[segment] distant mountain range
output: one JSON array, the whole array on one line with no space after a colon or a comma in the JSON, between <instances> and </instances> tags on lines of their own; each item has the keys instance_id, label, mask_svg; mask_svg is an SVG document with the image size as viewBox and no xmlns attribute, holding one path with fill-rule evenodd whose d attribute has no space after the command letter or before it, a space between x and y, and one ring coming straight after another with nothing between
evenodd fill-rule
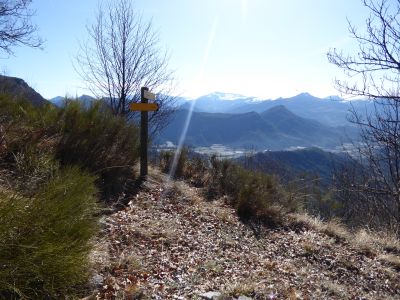
<instances>
[{"instance_id":1,"label":"distant mountain range","mask_svg":"<svg viewBox=\"0 0 400 300\"><path fill-rule=\"evenodd\" d=\"M346 101L336 96L321 98L315 97L307 93L302 93L296 96L289 98L279 98L274 100L270 99L261 99L253 97L216 92L208 95L197 98L194 107L194 111L199 112L222 113L239 113L254 112L261 113L275 106L282 105L300 117L313 119L330 126L342 126L348 123L346 117L351 106L360 111L371 104L367 100L358 100ZM180 99L179 103L181 109L188 109L192 105L191 100Z\"/></svg>"},{"instance_id":2,"label":"distant mountain range","mask_svg":"<svg viewBox=\"0 0 400 300\"><path fill-rule=\"evenodd\" d=\"M233 148L239 148L261 150L279 150L297 147L318 147L326 149L332 149L356 137L358 131L346 121L346 114L351 106L358 110L368 109L371 105L368 101L358 100L349 102L337 97L323 99L304 93L291 98L280 98L275 100L254 98L235 94L219 93L213 93L199 98L195 101L183 98L177 98L178 108L172 120L155 139L155 143L164 143L168 141L177 144L180 138L188 113L188 108L194 104L194 111L187 132L185 143L191 146L210 146L214 144L221 144ZM0 93L12 94L16 99L21 98L26 99L35 105L43 105L50 102L57 106L62 106L65 101L64 97L57 97L46 100L23 80L15 77L0 76ZM88 105L96 99L87 95L83 95L77 99Z\"/></svg>"},{"instance_id":3,"label":"distant mountain range","mask_svg":"<svg viewBox=\"0 0 400 300\"><path fill-rule=\"evenodd\" d=\"M354 138L355 133L355 129L349 126L335 127L328 126L314 120L301 117L288 110L284 105L278 105L267 110L261 113L253 112L239 113L235 114L231 113L219 113L193 112L192 117L187 132L185 144L192 146L210 146L214 144L222 144L234 148L239 148L263 150L267 149L272 150L280 150L292 147L320 147L328 149L332 149L349 140L346 134ZM157 142L161 144L169 141L177 145L179 140L189 111L181 109L176 112L174 118L164 129L156 139Z\"/></svg>"},{"instance_id":4,"label":"distant mountain range","mask_svg":"<svg viewBox=\"0 0 400 300\"><path fill-rule=\"evenodd\" d=\"M185 140L185 144L196 147L200 146L207 147L217 143L233 148L281 150L296 147L319 147L325 149L333 149L357 137L357 129L346 120L350 107L360 111L367 109L371 105L368 101L362 100L346 101L336 96L325 98L314 97L306 92L290 98L262 99L234 94L216 92L193 100L181 97L176 102L178 108L172 120L154 140L159 145L169 141L177 145L181 135L189 109L193 106L193 112ZM56 97L48 100L58 106L62 106L64 102L64 97ZM91 96L83 95L77 99L87 104L91 103L95 99Z\"/></svg>"},{"instance_id":5,"label":"distant mountain range","mask_svg":"<svg viewBox=\"0 0 400 300\"><path fill-rule=\"evenodd\" d=\"M194 112L220 113L237 114L252 112L261 113L273 107L282 105L295 114L301 117L309 119L313 119L329 126L343 126L348 125L347 117L349 110L352 106L357 110L363 110L371 106L370 102L363 100L358 100L346 101L339 97L335 96L324 98L319 98L306 93L302 93L293 97L288 98L268 99L263 99L235 94L216 92L192 100L184 97L177 97L176 102L177 108L181 110L189 110L194 101ZM59 96L48 100L58 106L63 105L64 97ZM77 98L87 104L96 99L87 95L83 95Z\"/></svg>"},{"instance_id":6,"label":"distant mountain range","mask_svg":"<svg viewBox=\"0 0 400 300\"><path fill-rule=\"evenodd\" d=\"M218 113L239 114L253 112L262 113L271 108L282 105L295 114L306 119L313 119L328 126L345 126L349 125L347 118L350 107L362 111L372 106L370 102L363 100L358 100L346 101L337 96L333 96L325 98L319 98L306 93L302 93L293 97L288 98L268 99L263 99L228 93L216 92L192 100L184 97L176 97L176 105L179 110L189 110L194 103L194 112ZM62 106L65 98L60 96L48 100L58 106ZM95 98L87 95L83 95L77 98L86 104L91 103Z\"/></svg>"}]
</instances>

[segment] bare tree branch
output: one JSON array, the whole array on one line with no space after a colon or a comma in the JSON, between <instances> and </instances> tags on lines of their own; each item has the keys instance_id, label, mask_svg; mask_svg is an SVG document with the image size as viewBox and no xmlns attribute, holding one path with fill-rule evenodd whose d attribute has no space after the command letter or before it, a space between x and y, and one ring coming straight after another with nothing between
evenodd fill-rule
<instances>
[{"instance_id":1,"label":"bare tree branch","mask_svg":"<svg viewBox=\"0 0 400 300\"><path fill-rule=\"evenodd\" d=\"M31 19L34 14L34 12L28 8L32 0L0 0L0 49L1 49L8 54L13 54L12 48L19 45L23 45L35 48L39 48L43 45L43 41L40 37L36 35L37 27L31 23Z\"/></svg>"},{"instance_id":2,"label":"bare tree branch","mask_svg":"<svg viewBox=\"0 0 400 300\"><path fill-rule=\"evenodd\" d=\"M336 80L335 84L338 91L348 95L365 97L374 103L373 108L362 112L353 108L349 120L360 128L361 143L356 146L358 154L358 172L346 170L349 174L342 174L340 182L342 189L348 190L347 196L352 195L350 199L357 199L354 203L364 202L357 206L363 209L375 223L385 223L389 226L394 225L400 233L400 87L400 0L391 1L385 0L363 0L364 6L369 9L370 15L366 20L365 32L361 33L349 22L349 32L358 45L358 54L348 55L336 49L331 49L328 54L328 60L342 69L351 81Z\"/></svg>"},{"instance_id":3,"label":"bare tree branch","mask_svg":"<svg viewBox=\"0 0 400 300\"><path fill-rule=\"evenodd\" d=\"M75 68L85 82L88 89L99 99L104 98L109 102L112 110L116 114L123 115L131 120L135 120L139 114L128 110L131 102L140 102L140 87L145 86L157 94L160 109L156 112L150 114L150 123L154 132L165 126L174 106L174 99L171 95L173 86L173 72L168 69L168 54L160 49L158 37L153 30L151 22L144 22L140 14L136 13L130 1L125 0L109 2L106 6L99 7L95 22L86 28L89 34L89 40L81 45L79 53L76 58L76 64Z\"/></svg>"}]
</instances>

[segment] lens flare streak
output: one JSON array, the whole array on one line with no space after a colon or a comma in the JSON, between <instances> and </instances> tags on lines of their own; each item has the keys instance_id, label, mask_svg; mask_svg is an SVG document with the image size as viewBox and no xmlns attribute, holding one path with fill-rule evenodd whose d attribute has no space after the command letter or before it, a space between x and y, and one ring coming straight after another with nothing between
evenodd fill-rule
<instances>
[{"instance_id":1,"label":"lens flare streak","mask_svg":"<svg viewBox=\"0 0 400 300\"><path fill-rule=\"evenodd\" d=\"M184 126L181 134L179 140L177 147L170 170L169 175L170 180L175 173L176 169L179 159L182 148L186 138L187 133L191 120L193 112L196 102L196 100L192 100L187 116L185 120ZM200 84L203 79L205 70L209 57L210 52L215 38L215 34L217 29L218 23L218 17L216 16L213 23L208 39L204 53L202 63L197 77L196 84Z\"/></svg>"}]
</instances>

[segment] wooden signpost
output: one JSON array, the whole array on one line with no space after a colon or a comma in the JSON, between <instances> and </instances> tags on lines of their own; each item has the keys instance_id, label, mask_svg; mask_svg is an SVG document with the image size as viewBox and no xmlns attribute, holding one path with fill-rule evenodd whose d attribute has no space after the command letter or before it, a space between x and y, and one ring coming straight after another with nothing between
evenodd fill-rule
<instances>
[{"instance_id":1,"label":"wooden signpost","mask_svg":"<svg viewBox=\"0 0 400 300\"><path fill-rule=\"evenodd\" d=\"M158 110L158 103L148 103L148 100L155 100L155 94L149 92L147 87L141 87L141 103L134 103L130 104L130 109L133 111L141 111L140 146L140 176L144 181L148 173L148 148L147 150L148 142L148 111L154 111Z\"/></svg>"}]
</instances>

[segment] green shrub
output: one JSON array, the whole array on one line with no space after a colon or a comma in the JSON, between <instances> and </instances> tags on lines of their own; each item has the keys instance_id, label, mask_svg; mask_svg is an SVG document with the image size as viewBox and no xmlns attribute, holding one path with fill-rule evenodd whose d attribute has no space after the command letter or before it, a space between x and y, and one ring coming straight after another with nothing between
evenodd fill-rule
<instances>
[{"instance_id":1,"label":"green shrub","mask_svg":"<svg viewBox=\"0 0 400 300\"><path fill-rule=\"evenodd\" d=\"M176 167L174 176L177 178L184 178L186 174L186 169L188 162L189 156L188 158L189 153L189 149L185 147L183 147L180 151Z\"/></svg>"},{"instance_id":2,"label":"green shrub","mask_svg":"<svg viewBox=\"0 0 400 300\"><path fill-rule=\"evenodd\" d=\"M171 175L175 178L188 178L190 177L188 173L189 161L190 163L189 156L190 152L188 148L184 147L180 150L179 154L174 171L174 174ZM159 153L160 161L160 167L162 171L166 173L170 173L176 152L170 151L163 151Z\"/></svg>"},{"instance_id":3,"label":"green shrub","mask_svg":"<svg viewBox=\"0 0 400 300\"><path fill-rule=\"evenodd\" d=\"M59 298L66 294L73 295L79 291L79 287L87 281L89 263L87 258L91 248L91 239L97 231L97 221L94 216L97 207L96 203L94 182L95 178L81 171L76 167L66 169L58 174L38 191L33 198L25 198L10 192L0 192L0 298L30 298L34 299Z\"/></svg>"},{"instance_id":4,"label":"green shrub","mask_svg":"<svg viewBox=\"0 0 400 300\"><path fill-rule=\"evenodd\" d=\"M97 185L105 198L109 199L126 191L130 182L134 180L133 168L139 157L138 149L139 133L136 126L127 122L123 117L113 115L109 109L99 101L87 108L78 101L67 101L63 110L51 105L36 107L25 101L15 101L4 95L0 95L0 157L10 162L23 156L33 157L37 154L53 156L60 162L61 166L78 165L82 168L98 175Z\"/></svg>"},{"instance_id":5,"label":"green shrub","mask_svg":"<svg viewBox=\"0 0 400 300\"><path fill-rule=\"evenodd\" d=\"M210 183L207 188L209 197L217 195L227 195L233 207L235 207L241 220L245 222L254 222L273 227L280 225L283 223L285 213L296 211L302 206L293 199L293 193L288 193L285 186L280 184L276 177L263 173L247 169L232 161L228 160L218 160L215 156L211 158Z\"/></svg>"},{"instance_id":6,"label":"green shrub","mask_svg":"<svg viewBox=\"0 0 400 300\"><path fill-rule=\"evenodd\" d=\"M174 152L170 151L161 151L159 154L160 167L161 171L165 173L169 173L172 163L174 155Z\"/></svg>"},{"instance_id":7,"label":"green shrub","mask_svg":"<svg viewBox=\"0 0 400 300\"><path fill-rule=\"evenodd\" d=\"M220 159L215 155L211 156L208 162L200 157L192 155L188 155L188 150L184 148L178 162L176 172L176 177L187 179L192 183L199 187L204 187L205 196L211 200L223 196L228 196L229 202L237 211L237 213L241 220L253 224L260 224L272 227L283 225L285 213L295 211L301 206L293 196L293 193L286 192L285 189L274 176L246 169L233 161L225 159ZM163 172L170 172L174 152L160 152L160 167Z\"/></svg>"},{"instance_id":8,"label":"green shrub","mask_svg":"<svg viewBox=\"0 0 400 300\"><path fill-rule=\"evenodd\" d=\"M0 157L11 159L14 154L32 147L43 148L54 145L50 138L56 138L58 128L57 123L59 119L59 110L51 104L39 107L35 107L28 102L22 100L16 101L3 94L0 97Z\"/></svg>"},{"instance_id":9,"label":"green shrub","mask_svg":"<svg viewBox=\"0 0 400 300\"><path fill-rule=\"evenodd\" d=\"M247 176L248 171L231 161L226 159L220 160L215 155L210 158L210 165L209 176L207 181L206 190L206 195L208 199L213 199L220 196L225 195L230 196L233 205L236 205L239 194Z\"/></svg>"},{"instance_id":10,"label":"green shrub","mask_svg":"<svg viewBox=\"0 0 400 300\"><path fill-rule=\"evenodd\" d=\"M269 227L275 227L283 224L283 215L286 210L281 205L284 196L278 183L271 176L259 173L248 171L239 193L236 206L238 215L241 220L245 222L252 221L258 222Z\"/></svg>"},{"instance_id":11,"label":"green shrub","mask_svg":"<svg viewBox=\"0 0 400 300\"><path fill-rule=\"evenodd\" d=\"M196 187L203 187L205 183L207 171L208 171L208 166L207 161L205 161L202 157L194 155L192 158L187 161L185 168L185 178L190 180L190 183Z\"/></svg>"},{"instance_id":12,"label":"green shrub","mask_svg":"<svg viewBox=\"0 0 400 300\"><path fill-rule=\"evenodd\" d=\"M284 219L283 217L286 212L293 211L297 209L292 200L287 197L288 194L275 177L259 172L249 170L230 160L224 159L219 159L215 155L210 157L209 167L206 167L204 160L198 161L191 159L185 161L186 178L191 180L196 177L200 173L207 173L206 178L202 182L205 188L205 194L207 198L211 200L223 196L228 196L229 202L237 211L238 215L242 221L247 222L261 224L272 227L274 227L282 224ZM186 170L192 170L190 173ZM193 171L197 168L197 172Z\"/></svg>"},{"instance_id":13,"label":"green shrub","mask_svg":"<svg viewBox=\"0 0 400 300\"><path fill-rule=\"evenodd\" d=\"M33 105L28 101L26 99L22 98L16 100L11 96L4 94L0 94L0 116L3 121L8 119L27 124L32 127L36 128L49 129L55 124L58 117L59 109L55 106L50 103L39 107Z\"/></svg>"},{"instance_id":14,"label":"green shrub","mask_svg":"<svg viewBox=\"0 0 400 300\"><path fill-rule=\"evenodd\" d=\"M86 108L80 103L76 101L69 101L61 114L60 134L61 138L56 150L56 156L60 161L62 165L79 165L84 169L99 175L98 185L101 189L104 197L109 198L120 194L126 190L128 182L134 178L133 168L137 161L139 156L139 132L136 126L130 124L122 117L113 115L110 110L105 107L99 102L95 103L88 108Z\"/></svg>"},{"instance_id":15,"label":"green shrub","mask_svg":"<svg viewBox=\"0 0 400 300\"><path fill-rule=\"evenodd\" d=\"M29 147L14 154L14 158L15 162L14 166L14 179L15 183L13 188L25 196L30 196L36 192L39 187L49 180L54 177L59 169L59 163L54 158L53 154L51 153L44 152L36 148Z\"/></svg>"}]
</instances>

